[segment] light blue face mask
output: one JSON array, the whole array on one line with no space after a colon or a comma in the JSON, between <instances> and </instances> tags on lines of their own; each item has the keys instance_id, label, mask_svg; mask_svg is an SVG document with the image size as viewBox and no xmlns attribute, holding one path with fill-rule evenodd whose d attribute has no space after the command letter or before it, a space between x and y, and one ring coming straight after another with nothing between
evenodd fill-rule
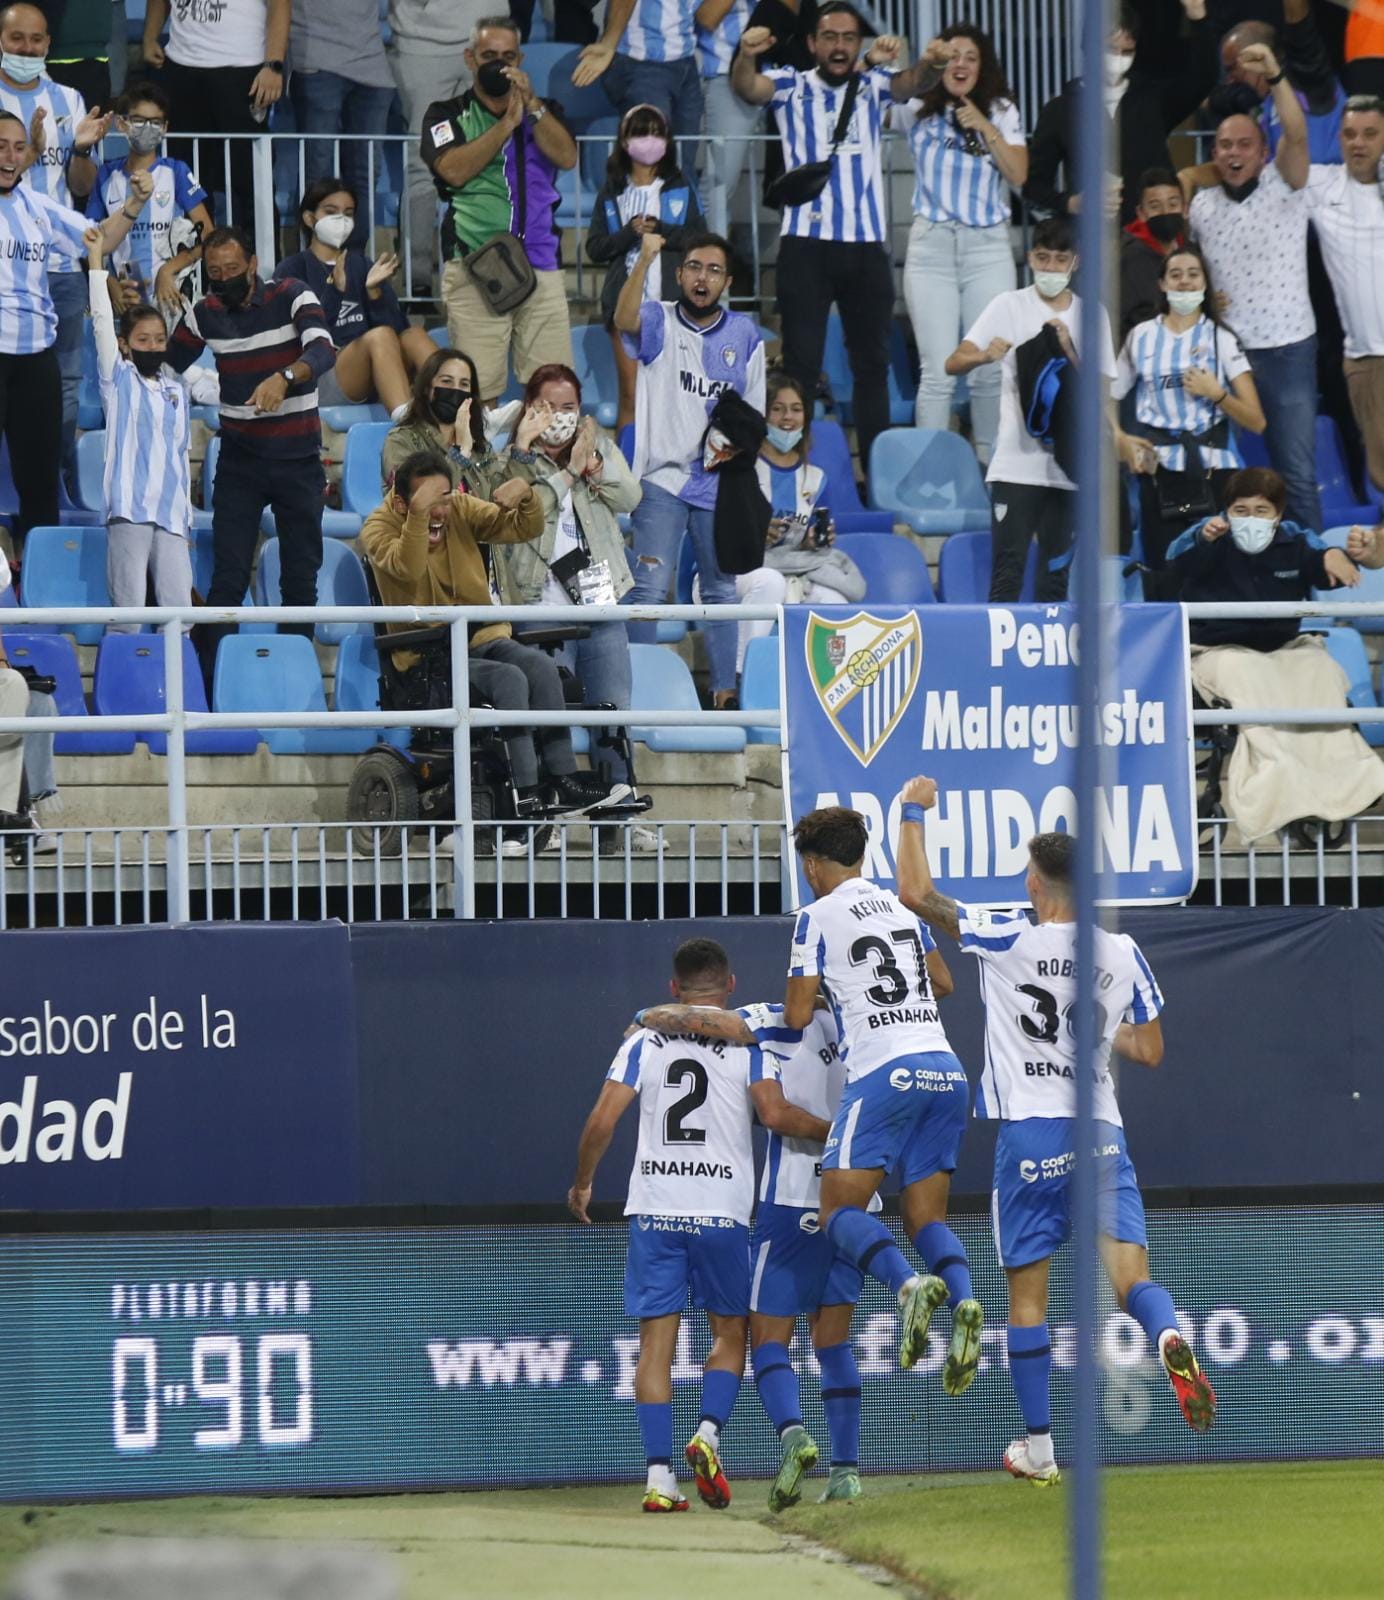
<instances>
[{"instance_id":1,"label":"light blue face mask","mask_svg":"<svg viewBox=\"0 0 1384 1600\"><path fill-rule=\"evenodd\" d=\"M802 439L803 429L789 430L770 425L767 429L767 442L780 451L786 453L796 448Z\"/></svg>"},{"instance_id":2,"label":"light blue face mask","mask_svg":"<svg viewBox=\"0 0 1384 1600\"><path fill-rule=\"evenodd\" d=\"M46 67L46 57L19 55L6 51L0 54L0 68L9 78L20 83L32 83L42 76Z\"/></svg>"}]
</instances>

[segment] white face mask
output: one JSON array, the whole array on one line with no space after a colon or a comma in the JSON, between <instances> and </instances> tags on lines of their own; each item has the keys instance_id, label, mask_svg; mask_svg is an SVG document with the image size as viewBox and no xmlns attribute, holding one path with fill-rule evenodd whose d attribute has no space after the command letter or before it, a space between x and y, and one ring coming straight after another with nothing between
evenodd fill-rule
<instances>
[{"instance_id":1,"label":"white face mask","mask_svg":"<svg viewBox=\"0 0 1384 1600\"><path fill-rule=\"evenodd\" d=\"M0 68L9 78L20 83L32 83L42 76L46 67L46 57L25 56L5 51L0 56Z\"/></svg>"},{"instance_id":2,"label":"white face mask","mask_svg":"<svg viewBox=\"0 0 1384 1600\"><path fill-rule=\"evenodd\" d=\"M1107 51L1104 56L1104 70L1106 82L1113 86L1122 83L1129 73L1132 63L1132 56Z\"/></svg>"},{"instance_id":3,"label":"white face mask","mask_svg":"<svg viewBox=\"0 0 1384 1600\"><path fill-rule=\"evenodd\" d=\"M578 412L560 412L555 414L551 423L540 436L545 444L557 448L566 444L575 434L580 420Z\"/></svg>"},{"instance_id":4,"label":"white face mask","mask_svg":"<svg viewBox=\"0 0 1384 1600\"><path fill-rule=\"evenodd\" d=\"M1253 555L1261 552L1272 542L1278 524L1274 518L1252 516L1232 516L1229 519L1231 537L1238 548L1247 554Z\"/></svg>"},{"instance_id":5,"label":"white face mask","mask_svg":"<svg viewBox=\"0 0 1384 1600\"><path fill-rule=\"evenodd\" d=\"M340 214L329 214L319 217L314 225L314 233L318 240L330 248L338 249L344 246L354 229L355 223L354 218Z\"/></svg>"},{"instance_id":6,"label":"white face mask","mask_svg":"<svg viewBox=\"0 0 1384 1600\"><path fill-rule=\"evenodd\" d=\"M1071 279L1071 273L1045 272L1034 272L1034 284L1041 296L1050 300L1059 297L1069 286Z\"/></svg>"},{"instance_id":7,"label":"white face mask","mask_svg":"<svg viewBox=\"0 0 1384 1600\"><path fill-rule=\"evenodd\" d=\"M1167 295L1170 311L1179 315L1189 315L1199 310L1204 302L1205 290L1196 291L1169 291Z\"/></svg>"}]
</instances>

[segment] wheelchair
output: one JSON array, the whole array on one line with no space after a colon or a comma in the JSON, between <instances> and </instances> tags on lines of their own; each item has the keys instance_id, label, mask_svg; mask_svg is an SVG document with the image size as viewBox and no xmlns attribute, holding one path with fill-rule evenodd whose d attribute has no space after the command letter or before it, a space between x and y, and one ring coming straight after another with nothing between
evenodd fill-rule
<instances>
[{"instance_id":1,"label":"wheelchair","mask_svg":"<svg viewBox=\"0 0 1384 1600\"><path fill-rule=\"evenodd\" d=\"M384 740L360 757L347 792L346 821L365 825L353 830L355 849L372 854L378 836L380 855L400 855L405 831L452 827L455 816L453 732L448 728L423 727L409 730L405 748ZM397 711L438 709L452 706L450 630L446 625L389 633L383 624L374 625L380 667L378 700L382 709ZM535 855L552 841L556 828L538 826L571 812L518 793L502 729L473 729L470 757L473 821L488 823L511 821L531 828ZM653 799L638 794L627 729L614 727L591 730L593 741L622 759L630 774L632 795L599 811L600 823L624 822L651 809ZM580 625L558 625L513 632L516 643L552 651L570 640L587 637L590 630ZM584 706L581 684L569 670L559 667L568 706ZM476 833L476 855L496 854L498 830L488 826ZM391 652L402 649L418 653L419 663L404 671L395 666ZM372 605L382 603L370 564L364 562ZM472 690L471 709L493 709ZM589 709L616 709L606 703Z\"/></svg>"}]
</instances>

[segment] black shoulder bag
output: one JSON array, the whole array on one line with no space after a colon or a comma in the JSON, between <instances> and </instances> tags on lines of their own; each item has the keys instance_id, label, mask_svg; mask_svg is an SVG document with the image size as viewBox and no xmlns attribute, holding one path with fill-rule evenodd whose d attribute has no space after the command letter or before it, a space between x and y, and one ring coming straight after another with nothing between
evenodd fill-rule
<instances>
[{"instance_id":1,"label":"black shoulder bag","mask_svg":"<svg viewBox=\"0 0 1384 1600\"><path fill-rule=\"evenodd\" d=\"M802 206L816 199L827 187L835 154L847 131L858 94L861 74L853 72L840 109L828 154L825 159L783 171L765 190L765 203L780 209Z\"/></svg>"}]
</instances>

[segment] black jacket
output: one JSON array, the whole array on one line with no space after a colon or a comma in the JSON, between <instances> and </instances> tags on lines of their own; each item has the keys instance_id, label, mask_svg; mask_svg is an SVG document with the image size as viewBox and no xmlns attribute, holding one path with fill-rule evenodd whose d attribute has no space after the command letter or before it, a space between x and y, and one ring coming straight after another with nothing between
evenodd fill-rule
<instances>
[{"instance_id":1,"label":"black jacket","mask_svg":"<svg viewBox=\"0 0 1384 1600\"><path fill-rule=\"evenodd\" d=\"M1025 427L1051 450L1057 464L1072 482L1076 482L1076 449L1078 433L1076 411L1076 370L1066 357L1056 331L1046 324L1039 332L1015 349L1016 377L1021 415Z\"/></svg>"},{"instance_id":2,"label":"black jacket","mask_svg":"<svg viewBox=\"0 0 1384 1600\"><path fill-rule=\"evenodd\" d=\"M1183 532L1168 549L1166 562L1182 579L1180 598L1186 602L1299 602L1308 599L1312 588L1330 588L1333 583L1324 566L1326 548L1317 537L1291 521L1283 521L1269 546L1254 556L1241 551L1229 533L1209 543L1200 537L1203 521ZM1280 648L1300 632L1300 618L1261 618L1257 619L1201 619L1190 622L1190 641L1199 645L1238 645L1265 652Z\"/></svg>"},{"instance_id":3,"label":"black jacket","mask_svg":"<svg viewBox=\"0 0 1384 1600\"><path fill-rule=\"evenodd\" d=\"M1126 229L1121 237L1119 261L1119 312L1116 338L1120 348L1133 327L1160 314L1162 302L1159 279L1166 257L1161 247Z\"/></svg>"}]
</instances>

